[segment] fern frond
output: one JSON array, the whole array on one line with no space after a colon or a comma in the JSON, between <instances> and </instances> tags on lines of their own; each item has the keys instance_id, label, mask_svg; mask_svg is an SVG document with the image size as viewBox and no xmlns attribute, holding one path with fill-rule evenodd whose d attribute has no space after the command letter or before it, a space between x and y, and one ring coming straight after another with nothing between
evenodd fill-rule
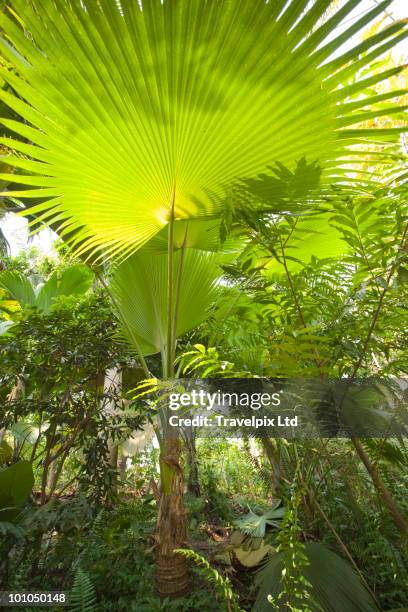
<instances>
[{"instance_id":1,"label":"fern frond","mask_svg":"<svg viewBox=\"0 0 408 612\"><path fill-rule=\"evenodd\" d=\"M72 612L96 612L96 596L94 587L88 574L78 566L75 573L73 586L71 592L71 599L70 608Z\"/></svg>"},{"instance_id":2,"label":"fern frond","mask_svg":"<svg viewBox=\"0 0 408 612\"><path fill-rule=\"evenodd\" d=\"M195 564L201 577L213 586L217 598L227 603L228 609L234 612L244 612L239 605L238 597L232 589L231 581L227 578L224 578L216 569L212 567L207 559L191 549L176 549L174 552L181 555Z\"/></svg>"}]
</instances>

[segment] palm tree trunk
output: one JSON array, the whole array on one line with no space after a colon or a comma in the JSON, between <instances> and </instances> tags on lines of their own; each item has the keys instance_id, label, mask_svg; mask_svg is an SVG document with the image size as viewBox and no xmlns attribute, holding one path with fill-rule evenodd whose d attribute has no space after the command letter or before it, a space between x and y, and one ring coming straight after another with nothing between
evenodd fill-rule
<instances>
[{"instance_id":1,"label":"palm tree trunk","mask_svg":"<svg viewBox=\"0 0 408 612\"><path fill-rule=\"evenodd\" d=\"M162 414L163 434L161 445L160 467L161 477L161 486L156 535L156 592L162 598L176 598L187 594L190 590L190 581L187 560L174 552L175 549L184 547L186 543L187 529L184 505L184 480L183 473L180 463L181 453L179 432L166 424L168 410L167 406ZM163 378L168 381L175 378L174 365L176 348L177 322L181 281L183 271L184 247L180 259L176 279L174 267L174 189L172 203L171 214L168 225L168 258L167 281L167 334L166 345L162 351L162 362Z\"/></svg>"},{"instance_id":2,"label":"palm tree trunk","mask_svg":"<svg viewBox=\"0 0 408 612\"><path fill-rule=\"evenodd\" d=\"M184 508L184 481L183 472L180 463L180 439L174 432L166 432L162 446L162 453L160 458L161 480L161 486L156 535L156 591L160 598L176 598L186 595L190 589L190 581L186 559L172 552L177 548L184 547L186 542L186 520Z\"/></svg>"}]
</instances>

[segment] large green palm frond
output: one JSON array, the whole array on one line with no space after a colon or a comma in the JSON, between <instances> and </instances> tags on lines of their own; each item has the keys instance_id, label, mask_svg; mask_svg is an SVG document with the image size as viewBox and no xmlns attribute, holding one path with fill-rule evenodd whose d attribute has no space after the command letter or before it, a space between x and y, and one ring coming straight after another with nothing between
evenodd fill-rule
<instances>
[{"instance_id":1,"label":"large green palm frond","mask_svg":"<svg viewBox=\"0 0 408 612\"><path fill-rule=\"evenodd\" d=\"M344 164L359 158L354 145L395 139L398 130L359 129L358 124L377 115L400 112L394 100L402 91L390 91L378 97L372 87L402 69L396 68L358 80L354 76L408 34L404 23L398 22L342 53L342 45L379 15L392 1L387 0L355 19L349 17L363 0L349 0L339 9L327 14L333 0L193 0L52 0L11 0L8 12L0 14L1 50L14 69L0 71L17 95L2 89L0 96L25 122L3 121L6 127L31 142L2 138L1 143L21 153L2 160L22 170L17 180L28 188L14 192L14 197L47 198L31 210L43 221L58 225L60 234L74 237L78 252L94 252L103 247L105 256L133 253L167 224L173 207L176 220L217 214L237 182L254 179L278 163L292 171L301 158L322 168L322 182L345 181Z\"/></svg>"},{"instance_id":2,"label":"large green palm frond","mask_svg":"<svg viewBox=\"0 0 408 612\"><path fill-rule=\"evenodd\" d=\"M208 315L210 307L215 298L219 279L222 273L219 254L192 249L181 249L174 254L174 266L177 271L173 289L173 302L176 306L170 316L168 310L168 254L153 254L142 249L118 266L111 279L110 289L126 339L144 355L166 352L169 316L175 325L174 338L179 337L204 321Z\"/></svg>"},{"instance_id":3,"label":"large green palm frond","mask_svg":"<svg viewBox=\"0 0 408 612\"><path fill-rule=\"evenodd\" d=\"M305 544L305 554L308 560L308 565L302 569L302 573L311 586L309 591L316 603L326 612L374 612L379 609L372 597L361 581L358 575L351 565L321 543L309 542ZM257 575L257 582L259 590L254 608L254 612L262 612L270 610L271 606L268 600L268 594L278 600L282 591L282 572L284 568L284 553L280 552L271 556L269 560ZM285 603L280 600L282 609L286 608Z\"/></svg>"},{"instance_id":4,"label":"large green palm frond","mask_svg":"<svg viewBox=\"0 0 408 612\"><path fill-rule=\"evenodd\" d=\"M238 252L244 245L245 239L231 232L225 240L221 241L221 226L220 219L193 219L187 220L181 219L174 222L173 227L173 246L174 250L189 248L212 252L222 251L223 253L234 252ZM168 229L163 227L143 248L143 252L154 254L164 254L168 253Z\"/></svg>"}]
</instances>

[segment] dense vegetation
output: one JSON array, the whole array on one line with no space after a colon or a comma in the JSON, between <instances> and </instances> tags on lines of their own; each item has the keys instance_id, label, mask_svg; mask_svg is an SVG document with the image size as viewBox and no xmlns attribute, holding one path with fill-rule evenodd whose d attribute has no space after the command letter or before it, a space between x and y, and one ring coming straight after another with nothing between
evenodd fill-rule
<instances>
[{"instance_id":1,"label":"dense vegetation","mask_svg":"<svg viewBox=\"0 0 408 612\"><path fill-rule=\"evenodd\" d=\"M342 44L381 15L389 3L385 1L347 25L347 19L360 2L231 2L150 2L60 0L47 4L14 0L0 14L2 61L2 162L0 212L21 210L35 230L48 224L58 235L55 256L46 257L32 248L12 258L0 233L0 590L69 591L71 610L255 610L351 612L408 609L408 449L404 436L385 431L382 437L328 437L290 439L244 435L228 438L199 437L191 428L178 435L167 426L169 382L198 378L278 378L335 379L382 378L398 389L402 433L406 427L408 227L405 125L406 75L388 52L408 34L403 21L384 29L376 23L356 45L342 52Z\"/></svg>"}]
</instances>

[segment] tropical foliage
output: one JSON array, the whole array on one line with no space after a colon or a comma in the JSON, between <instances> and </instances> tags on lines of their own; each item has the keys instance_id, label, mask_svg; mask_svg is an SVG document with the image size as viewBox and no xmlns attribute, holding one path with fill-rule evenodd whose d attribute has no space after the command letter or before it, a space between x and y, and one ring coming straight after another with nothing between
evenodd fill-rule
<instances>
[{"instance_id":1,"label":"tropical foliage","mask_svg":"<svg viewBox=\"0 0 408 612\"><path fill-rule=\"evenodd\" d=\"M0 267L0 585L3 590L70 590L72 610L288 610L297 611L390 610L408 606L408 503L406 495L408 453L405 439L386 430L382 438L338 438L336 415L325 413L330 436L299 440L264 437L200 438L194 428L177 433L168 426L170 384L183 390L186 378L283 378L342 379L350 384L360 377L388 378L399 391L402 423L406 425L407 229L406 72L390 53L408 35L405 20L382 24L391 0L367 8L362 0L275 0L140 0L9 0L0 11L1 194L0 214L14 210L27 217L34 232L48 225L59 237L54 258L9 256L3 240ZM360 421L376 411L370 405Z\"/></svg>"}]
</instances>

